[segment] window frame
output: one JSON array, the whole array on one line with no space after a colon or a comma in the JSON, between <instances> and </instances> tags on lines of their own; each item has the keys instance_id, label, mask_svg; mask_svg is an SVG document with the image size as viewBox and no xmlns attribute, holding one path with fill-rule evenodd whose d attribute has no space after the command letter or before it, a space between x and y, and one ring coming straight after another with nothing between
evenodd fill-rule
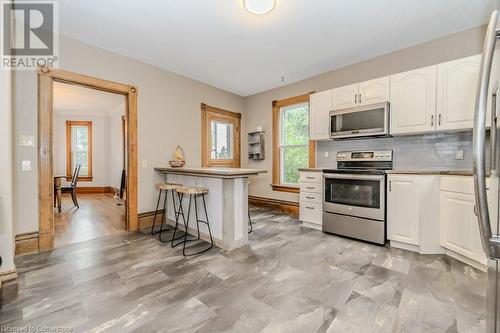
<instances>
[{"instance_id":1,"label":"window frame","mask_svg":"<svg viewBox=\"0 0 500 333\"><path fill-rule=\"evenodd\" d=\"M71 128L74 126L82 126L87 127L88 135L88 175L84 176L79 176L78 179L80 181L93 181L92 164L92 147L93 143L92 138L92 121L81 121L67 120L66 123L66 180L71 182L73 169L72 166L72 134Z\"/></svg>"},{"instance_id":2,"label":"window frame","mask_svg":"<svg viewBox=\"0 0 500 333\"><path fill-rule=\"evenodd\" d=\"M241 114L221 109L202 103L201 106L201 126L202 166L205 167L226 167L239 168L241 165L241 135L240 131L241 127ZM211 136L211 121L217 121L233 125L232 135L233 133L232 146L233 150L231 159L215 159L211 158L211 151L212 147Z\"/></svg>"},{"instance_id":3,"label":"window frame","mask_svg":"<svg viewBox=\"0 0 500 333\"><path fill-rule=\"evenodd\" d=\"M310 103L310 95L315 92L311 92L306 94L301 95L281 100L276 100L272 102L273 124L273 165L272 182L271 186L273 191L277 191L295 193L299 193L299 184L285 184L281 182L282 176L282 147L281 143L282 135L282 123L282 108L298 104ZM315 157L316 146L315 141L309 140L309 155L308 159L309 161L308 166L313 169L316 166ZM309 122L310 120L310 107L309 109Z\"/></svg>"}]
</instances>

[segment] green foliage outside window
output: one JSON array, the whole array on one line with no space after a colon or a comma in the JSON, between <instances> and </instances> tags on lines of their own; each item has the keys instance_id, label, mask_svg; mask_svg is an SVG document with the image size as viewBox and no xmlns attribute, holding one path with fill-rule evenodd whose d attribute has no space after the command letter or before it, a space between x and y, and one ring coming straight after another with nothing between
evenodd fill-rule
<instances>
[{"instance_id":1,"label":"green foliage outside window","mask_svg":"<svg viewBox=\"0 0 500 333\"><path fill-rule=\"evenodd\" d=\"M309 152L309 108L308 104L299 104L293 106L282 108L281 135L281 153L282 169L281 182L284 184L298 184L299 178L298 168L303 168L308 166Z\"/></svg>"}]
</instances>

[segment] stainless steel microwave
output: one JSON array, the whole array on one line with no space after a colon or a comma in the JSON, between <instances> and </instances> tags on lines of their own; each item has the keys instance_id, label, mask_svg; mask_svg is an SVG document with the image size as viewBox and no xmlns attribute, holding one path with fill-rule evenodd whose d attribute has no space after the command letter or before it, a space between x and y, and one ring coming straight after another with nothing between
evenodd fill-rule
<instances>
[{"instance_id":1,"label":"stainless steel microwave","mask_svg":"<svg viewBox=\"0 0 500 333\"><path fill-rule=\"evenodd\" d=\"M390 109L389 102L383 102L385 103L380 103L361 106L345 109L330 111L330 138L335 139L339 139L370 136L389 136L389 123Z\"/></svg>"}]
</instances>

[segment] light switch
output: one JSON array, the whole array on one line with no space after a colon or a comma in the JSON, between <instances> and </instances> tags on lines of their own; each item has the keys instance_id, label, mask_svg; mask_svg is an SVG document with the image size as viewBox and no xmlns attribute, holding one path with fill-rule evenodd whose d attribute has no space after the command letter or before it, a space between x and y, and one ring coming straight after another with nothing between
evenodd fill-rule
<instances>
[{"instance_id":1,"label":"light switch","mask_svg":"<svg viewBox=\"0 0 500 333\"><path fill-rule=\"evenodd\" d=\"M147 160L142 160L142 166L143 168L147 168L148 167L148 163Z\"/></svg>"},{"instance_id":2,"label":"light switch","mask_svg":"<svg viewBox=\"0 0 500 333\"><path fill-rule=\"evenodd\" d=\"M22 171L30 171L32 170L31 165L31 161L29 160L23 160L22 163Z\"/></svg>"},{"instance_id":3,"label":"light switch","mask_svg":"<svg viewBox=\"0 0 500 333\"><path fill-rule=\"evenodd\" d=\"M18 138L18 146L21 147L35 147L35 137L32 135L28 135L20 134Z\"/></svg>"},{"instance_id":4,"label":"light switch","mask_svg":"<svg viewBox=\"0 0 500 333\"><path fill-rule=\"evenodd\" d=\"M329 157L329 153L330 152L326 151L324 153L324 158L328 158Z\"/></svg>"}]
</instances>

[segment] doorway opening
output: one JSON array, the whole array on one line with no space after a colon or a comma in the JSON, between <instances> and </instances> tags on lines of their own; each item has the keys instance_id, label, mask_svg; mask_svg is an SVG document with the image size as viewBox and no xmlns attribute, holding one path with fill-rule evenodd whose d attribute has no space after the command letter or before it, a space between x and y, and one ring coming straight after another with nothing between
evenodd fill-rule
<instances>
[{"instance_id":1,"label":"doorway opening","mask_svg":"<svg viewBox=\"0 0 500 333\"><path fill-rule=\"evenodd\" d=\"M127 231L134 231L138 229L137 212L137 88L133 86L100 79L65 71L43 67L38 70L38 151L39 221L39 251L47 251L55 247Z\"/></svg>"}]
</instances>

